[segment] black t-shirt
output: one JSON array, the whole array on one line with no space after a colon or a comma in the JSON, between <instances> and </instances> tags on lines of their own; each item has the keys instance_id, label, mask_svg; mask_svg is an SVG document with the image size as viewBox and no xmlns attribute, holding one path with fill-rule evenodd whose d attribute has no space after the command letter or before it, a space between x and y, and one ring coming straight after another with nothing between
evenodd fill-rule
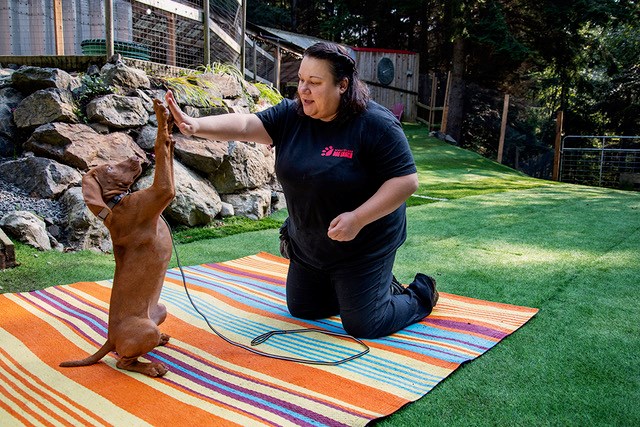
<instances>
[{"instance_id":1,"label":"black t-shirt","mask_svg":"<svg viewBox=\"0 0 640 427\"><path fill-rule=\"evenodd\" d=\"M371 197L387 179L416 173L416 167L406 138L398 121L389 111L373 101L369 102L366 111L342 125L298 115L294 101L284 100L279 104L257 114L273 141L276 152L276 174L284 192L289 213L289 233L291 241L291 249L297 258L317 268L327 268L372 261L397 249L406 239L406 205L364 227L353 241L346 242L335 241L326 236L330 222L341 213L354 210Z\"/></svg>"}]
</instances>

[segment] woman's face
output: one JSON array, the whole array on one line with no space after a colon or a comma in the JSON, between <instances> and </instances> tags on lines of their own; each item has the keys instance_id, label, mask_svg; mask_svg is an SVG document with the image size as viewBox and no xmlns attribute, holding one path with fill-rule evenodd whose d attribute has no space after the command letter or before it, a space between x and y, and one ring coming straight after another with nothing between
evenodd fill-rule
<instances>
[{"instance_id":1,"label":"woman's face","mask_svg":"<svg viewBox=\"0 0 640 427\"><path fill-rule=\"evenodd\" d=\"M348 86L348 79L344 79L336 83L328 61L311 57L304 57L299 68L299 74L298 93L304 112L307 116L325 121L330 121L336 116L340 102L341 95L345 92Z\"/></svg>"}]
</instances>

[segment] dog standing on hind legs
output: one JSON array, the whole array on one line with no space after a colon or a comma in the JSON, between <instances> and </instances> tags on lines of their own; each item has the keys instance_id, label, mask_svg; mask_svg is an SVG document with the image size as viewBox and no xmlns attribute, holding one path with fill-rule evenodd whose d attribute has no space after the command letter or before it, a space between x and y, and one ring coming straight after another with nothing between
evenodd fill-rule
<instances>
[{"instance_id":1,"label":"dog standing on hind legs","mask_svg":"<svg viewBox=\"0 0 640 427\"><path fill-rule=\"evenodd\" d=\"M168 371L163 364L142 362L137 358L151 351L157 346L166 344L170 337L160 332L158 327L166 318L166 307L158 302L172 252L171 231L160 216L175 196L173 161L174 141L171 136L173 121L168 109L159 100L154 99L154 108L158 122L158 130L154 149L156 166L153 183L148 188L129 194L129 188L142 171L141 159L131 158L114 165L100 165L86 173L82 181L82 189L85 202L92 213L101 218L111 235L116 266L110 300L107 341L96 353L82 360L62 362L59 366L74 367L95 364L114 349L118 356L117 368L141 373L154 377L162 376Z\"/></svg>"}]
</instances>

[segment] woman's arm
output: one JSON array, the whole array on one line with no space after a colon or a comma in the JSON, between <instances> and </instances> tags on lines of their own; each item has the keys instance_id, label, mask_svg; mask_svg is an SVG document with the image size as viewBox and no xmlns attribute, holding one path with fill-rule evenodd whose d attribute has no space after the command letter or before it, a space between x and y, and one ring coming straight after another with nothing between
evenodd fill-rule
<instances>
[{"instance_id":1,"label":"woman's arm","mask_svg":"<svg viewBox=\"0 0 640 427\"><path fill-rule=\"evenodd\" d=\"M400 177L395 177L385 181L375 194L355 210L343 213L336 217L330 224L327 234L329 238L339 241L348 241L353 240L363 227L372 222L392 212L402 205L418 188L418 180L417 173Z\"/></svg>"},{"instance_id":2,"label":"woman's arm","mask_svg":"<svg viewBox=\"0 0 640 427\"><path fill-rule=\"evenodd\" d=\"M230 141L234 140L255 142L268 145L272 144L272 140L263 125L261 120L254 114L246 114L238 113L209 116L198 118L193 118L185 114L179 107L171 91L168 91L165 97L167 104L176 124L181 132L185 135L190 136L194 135L200 137L221 141Z\"/></svg>"}]
</instances>

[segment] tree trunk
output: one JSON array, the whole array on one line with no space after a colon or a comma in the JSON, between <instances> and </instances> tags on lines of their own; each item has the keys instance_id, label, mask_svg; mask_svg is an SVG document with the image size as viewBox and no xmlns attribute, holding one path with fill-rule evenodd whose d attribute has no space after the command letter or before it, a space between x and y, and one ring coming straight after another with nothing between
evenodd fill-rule
<instances>
[{"instance_id":1,"label":"tree trunk","mask_svg":"<svg viewBox=\"0 0 640 427\"><path fill-rule=\"evenodd\" d=\"M451 84L449 98L449 109L447 119L447 134L454 138L460 145L462 137L462 128L464 115L465 82L464 78L466 65L464 40L464 36L457 36L453 43L451 74Z\"/></svg>"}]
</instances>

